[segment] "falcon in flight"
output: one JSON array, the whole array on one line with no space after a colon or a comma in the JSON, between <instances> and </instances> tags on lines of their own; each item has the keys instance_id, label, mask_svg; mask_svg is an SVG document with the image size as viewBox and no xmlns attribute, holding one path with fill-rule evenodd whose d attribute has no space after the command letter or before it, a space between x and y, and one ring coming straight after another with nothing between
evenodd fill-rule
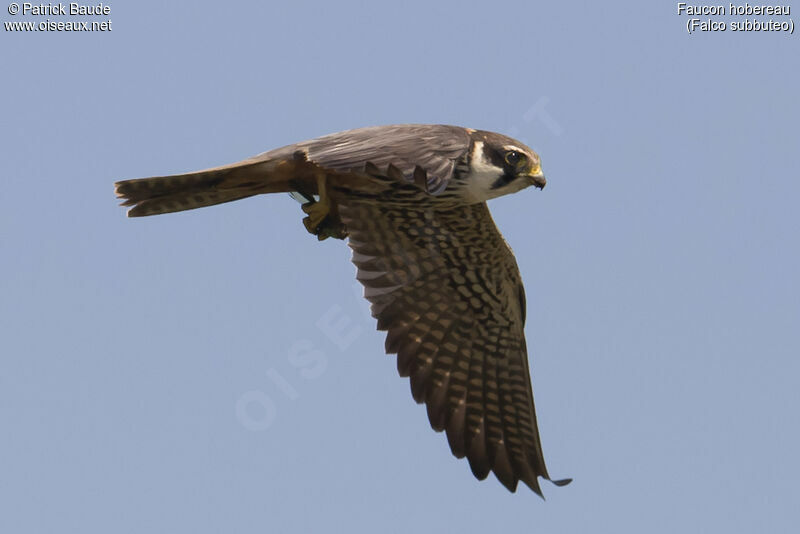
<instances>
[{"instance_id":1,"label":"falcon in flight","mask_svg":"<svg viewBox=\"0 0 800 534\"><path fill-rule=\"evenodd\" d=\"M486 201L533 186L542 189L546 183L537 153L518 141L497 133L452 126L413 124L371 127L341 132L276 149L234 164L178 175L128 180L115 183L116 194L129 209L128 217L147 216L205 207L265 193L288 192L303 200L304 227L319 238L348 238L353 260L379 330L387 331L385 352L397 355L398 374L410 377L411 394L417 403L425 403L432 428L445 432L453 455L467 458L474 475L482 481L491 471L508 490L515 491L520 480L541 496L538 476L549 480L537 427L524 332L526 301L518 267L512 252L492 220ZM569 483L568 479L553 481L557 486Z\"/></svg>"}]
</instances>

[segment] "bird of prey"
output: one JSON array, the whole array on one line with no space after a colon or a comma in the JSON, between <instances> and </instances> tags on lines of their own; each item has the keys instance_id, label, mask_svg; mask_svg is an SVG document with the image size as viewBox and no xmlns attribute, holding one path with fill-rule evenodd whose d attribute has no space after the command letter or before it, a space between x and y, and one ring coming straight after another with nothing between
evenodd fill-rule
<instances>
[{"instance_id":1,"label":"bird of prey","mask_svg":"<svg viewBox=\"0 0 800 534\"><path fill-rule=\"evenodd\" d=\"M520 480L541 496L538 477L551 480L546 469L536 421L524 333L526 299L517 264L511 250L493 222L485 201L532 186L542 189L546 183L537 153L518 141L498 133L444 125L406 124L363 128L336 133L270 151L233 164L185 174L119 181L114 186L132 218L205 207L265 193L288 192L303 199L304 226L319 239L348 237L353 260L379 330L386 331L385 352L397 355L398 374L409 377L413 399L426 405L430 423L435 431L445 431L453 455L467 458L474 475L482 481L490 471L513 493ZM564 486L570 479L551 481Z\"/></svg>"}]
</instances>

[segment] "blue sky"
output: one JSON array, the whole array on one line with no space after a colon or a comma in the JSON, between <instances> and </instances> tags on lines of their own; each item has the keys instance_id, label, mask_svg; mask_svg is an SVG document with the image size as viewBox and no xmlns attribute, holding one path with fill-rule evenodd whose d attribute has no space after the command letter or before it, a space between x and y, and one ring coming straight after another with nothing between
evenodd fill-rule
<instances>
[{"instance_id":1,"label":"blue sky","mask_svg":"<svg viewBox=\"0 0 800 534\"><path fill-rule=\"evenodd\" d=\"M415 2L229 3L110 2L112 32L1 32L3 110L0 211L0 499L2 532L488 532L790 532L797 526L800 420L800 273L797 151L800 146L800 41L788 33L689 33L675 3ZM544 484L545 502L523 488L512 496L493 478L478 483L465 462L452 458L443 435L434 433L375 330L342 241L318 242L303 230L300 207L286 195L254 198L198 211L144 219L126 219L113 194L114 180L183 172L232 162L275 147L346 128L401 122L447 123L498 131L521 138L541 154L549 187L491 201L494 218L516 253L528 296L528 343L544 452L552 476L576 479L565 489ZM2 21L47 19L8 15L4 8Z\"/></svg>"}]
</instances>

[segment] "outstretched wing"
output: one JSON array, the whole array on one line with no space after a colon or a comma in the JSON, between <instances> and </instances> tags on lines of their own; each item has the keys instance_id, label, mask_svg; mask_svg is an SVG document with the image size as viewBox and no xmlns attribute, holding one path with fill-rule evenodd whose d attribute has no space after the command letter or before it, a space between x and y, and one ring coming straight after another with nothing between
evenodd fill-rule
<instances>
[{"instance_id":1,"label":"outstretched wing","mask_svg":"<svg viewBox=\"0 0 800 534\"><path fill-rule=\"evenodd\" d=\"M433 194L443 191L452 176L457 160L468 153L470 145L470 137L467 129L455 126L414 124L384 126L368 127L335 133L285 148L278 151L302 151L310 161L329 171L363 173L371 173L370 169L397 179L403 179L408 182L425 180L424 187Z\"/></svg>"},{"instance_id":2,"label":"outstretched wing","mask_svg":"<svg viewBox=\"0 0 800 534\"><path fill-rule=\"evenodd\" d=\"M491 470L510 491L515 491L520 479L541 496L537 476L548 478L538 434L523 331L525 307L524 291L514 256L494 224L485 203L456 207L447 210L422 207L416 209L352 200L340 205L340 216L349 229L354 262L380 330L387 331L386 352L396 353L400 375L409 377L414 400L426 403L431 426L438 431L445 430L454 456L467 457L475 477L483 480Z\"/></svg>"}]
</instances>

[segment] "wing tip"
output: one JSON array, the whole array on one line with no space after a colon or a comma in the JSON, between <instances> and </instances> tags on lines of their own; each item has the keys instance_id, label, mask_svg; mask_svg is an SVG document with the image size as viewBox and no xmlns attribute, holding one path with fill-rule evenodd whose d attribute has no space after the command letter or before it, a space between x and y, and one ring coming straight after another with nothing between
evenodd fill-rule
<instances>
[{"instance_id":1,"label":"wing tip","mask_svg":"<svg viewBox=\"0 0 800 534\"><path fill-rule=\"evenodd\" d=\"M523 478L523 482L540 497L544 500L546 499L538 483L538 477L534 477L533 482ZM554 480L551 479L546 476L541 476L543 478L556 486L561 487L565 486L571 483L573 479L569 478Z\"/></svg>"}]
</instances>

